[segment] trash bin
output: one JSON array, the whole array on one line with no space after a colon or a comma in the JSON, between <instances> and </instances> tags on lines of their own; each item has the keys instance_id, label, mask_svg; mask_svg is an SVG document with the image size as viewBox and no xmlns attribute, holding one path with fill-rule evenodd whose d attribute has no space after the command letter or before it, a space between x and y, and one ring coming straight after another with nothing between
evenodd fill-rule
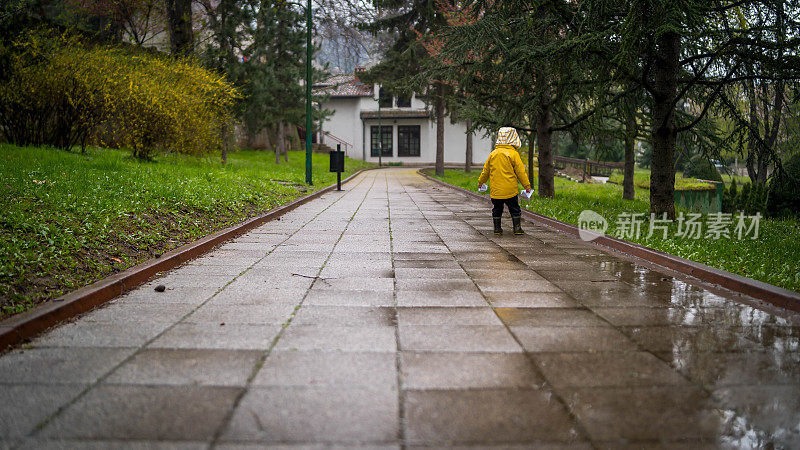
<instances>
[{"instance_id":1,"label":"trash bin","mask_svg":"<svg viewBox=\"0 0 800 450\"><path fill-rule=\"evenodd\" d=\"M344 170L344 152L340 150L342 144L337 144L337 150L330 152L330 172L337 172L337 190L341 192L341 174Z\"/></svg>"},{"instance_id":2,"label":"trash bin","mask_svg":"<svg viewBox=\"0 0 800 450\"><path fill-rule=\"evenodd\" d=\"M339 172L339 173L344 171L344 152L337 149L336 151L332 150L330 153L330 172ZM337 148L340 146L337 144Z\"/></svg>"}]
</instances>

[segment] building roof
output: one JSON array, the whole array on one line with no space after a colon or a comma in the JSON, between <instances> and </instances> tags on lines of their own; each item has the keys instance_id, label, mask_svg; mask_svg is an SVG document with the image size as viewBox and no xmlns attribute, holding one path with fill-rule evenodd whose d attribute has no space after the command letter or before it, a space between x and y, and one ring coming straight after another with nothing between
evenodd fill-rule
<instances>
[{"instance_id":1,"label":"building roof","mask_svg":"<svg viewBox=\"0 0 800 450\"><path fill-rule=\"evenodd\" d=\"M314 85L315 90L323 90L332 97L359 97L364 96L373 97L373 86L356 81L355 74L343 74L341 75L334 75L323 82Z\"/></svg>"},{"instance_id":2,"label":"building roof","mask_svg":"<svg viewBox=\"0 0 800 450\"><path fill-rule=\"evenodd\" d=\"M390 109L382 109L380 116L383 119L415 118L430 118L430 112L426 110L416 109L412 110L406 109ZM378 110L370 110L368 111L362 111L360 114L361 119L378 119Z\"/></svg>"}]
</instances>

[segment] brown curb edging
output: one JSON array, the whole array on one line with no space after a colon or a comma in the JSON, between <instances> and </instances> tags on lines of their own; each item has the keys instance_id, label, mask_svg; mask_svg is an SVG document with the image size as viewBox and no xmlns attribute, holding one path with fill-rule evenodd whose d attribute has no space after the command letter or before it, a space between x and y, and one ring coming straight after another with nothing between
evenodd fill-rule
<instances>
[{"instance_id":1,"label":"brown curb edging","mask_svg":"<svg viewBox=\"0 0 800 450\"><path fill-rule=\"evenodd\" d=\"M116 297L127 290L140 284L159 272L171 269L208 251L225 241L229 240L282 215L336 188L335 183L318 191L227 228L220 230L200 239L165 253L161 257L149 260L57 298L50 300L31 310L11 317L0 322L0 352L60 322L85 312ZM342 184L350 181L359 174L372 168L367 168L359 170L343 180Z\"/></svg>"},{"instance_id":2,"label":"brown curb edging","mask_svg":"<svg viewBox=\"0 0 800 450\"><path fill-rule=\"evenodd\" d=\"M738 275L666 253L644 246L609 236L604 235L585 243L604 249L610 249L617 252L636 257L667 268L696 278L708 283L716 284L732 291L747 295L779 307L793 311L800 312L800 293L763 282ZM579 229L575 226L546 216L523 209L522 214L529 220L575 237L579 237ZM423 173L421 168L417 173L430 180L476 198L489 202L489 197L452 185Z\"/></svg>"}]
</instances>

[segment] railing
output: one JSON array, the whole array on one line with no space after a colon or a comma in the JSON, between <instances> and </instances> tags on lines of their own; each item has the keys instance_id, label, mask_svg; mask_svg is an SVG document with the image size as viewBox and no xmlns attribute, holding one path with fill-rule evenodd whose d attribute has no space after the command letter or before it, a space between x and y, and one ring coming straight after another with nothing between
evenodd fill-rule
<instances>
[{"instance_id":1,"label":"railing","mask_svg":"<svg viewBox=\"0 0 800 450\"><path fill-rule=\"evenodd\" d=\"M595 161L586 159L571 158L559 156L553 156L555 169L563 169L569 166L582 171L589 176L610 176L614 170L624 170L624 163L618 162Z\"/></svg>"},{"instance_id":2,"label":"railing","mask_svg":"<svg viewBox=\"0 0 800 450\"><path fill-rule=\"evenodd\" d=\"M353 145L347 142L342 139L335 136L326 131L323 133L325 137L329 137L334 141L339 144L341 144L345 153L345 157L349 155L348 150L348 148L354 148Z\"/></svg>"}]
</instances>

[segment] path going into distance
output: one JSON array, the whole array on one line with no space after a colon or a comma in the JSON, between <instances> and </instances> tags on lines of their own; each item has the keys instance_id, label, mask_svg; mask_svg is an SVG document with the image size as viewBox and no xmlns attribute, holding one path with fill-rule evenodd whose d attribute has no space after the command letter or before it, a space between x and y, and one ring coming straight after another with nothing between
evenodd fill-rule
<instances>
[{"instance_id":1,"label":"path going into distance","mask_svg":"<svg viewBox=\"0 0 800 450\"><path fill-rule=\"evenodd\" d=\"M746 305L748 299L694 284L525 222L525 236L492 235L489 205L423 179L410 168L365 171L339 192L333 191L208 253L0 357L0 448L397 448L465 446L475 448L632 448L800 447L800 317L782 310L766 311ZM168 287L165 293L153 292L158 283Z\"/></svg>"}]
</instances>

